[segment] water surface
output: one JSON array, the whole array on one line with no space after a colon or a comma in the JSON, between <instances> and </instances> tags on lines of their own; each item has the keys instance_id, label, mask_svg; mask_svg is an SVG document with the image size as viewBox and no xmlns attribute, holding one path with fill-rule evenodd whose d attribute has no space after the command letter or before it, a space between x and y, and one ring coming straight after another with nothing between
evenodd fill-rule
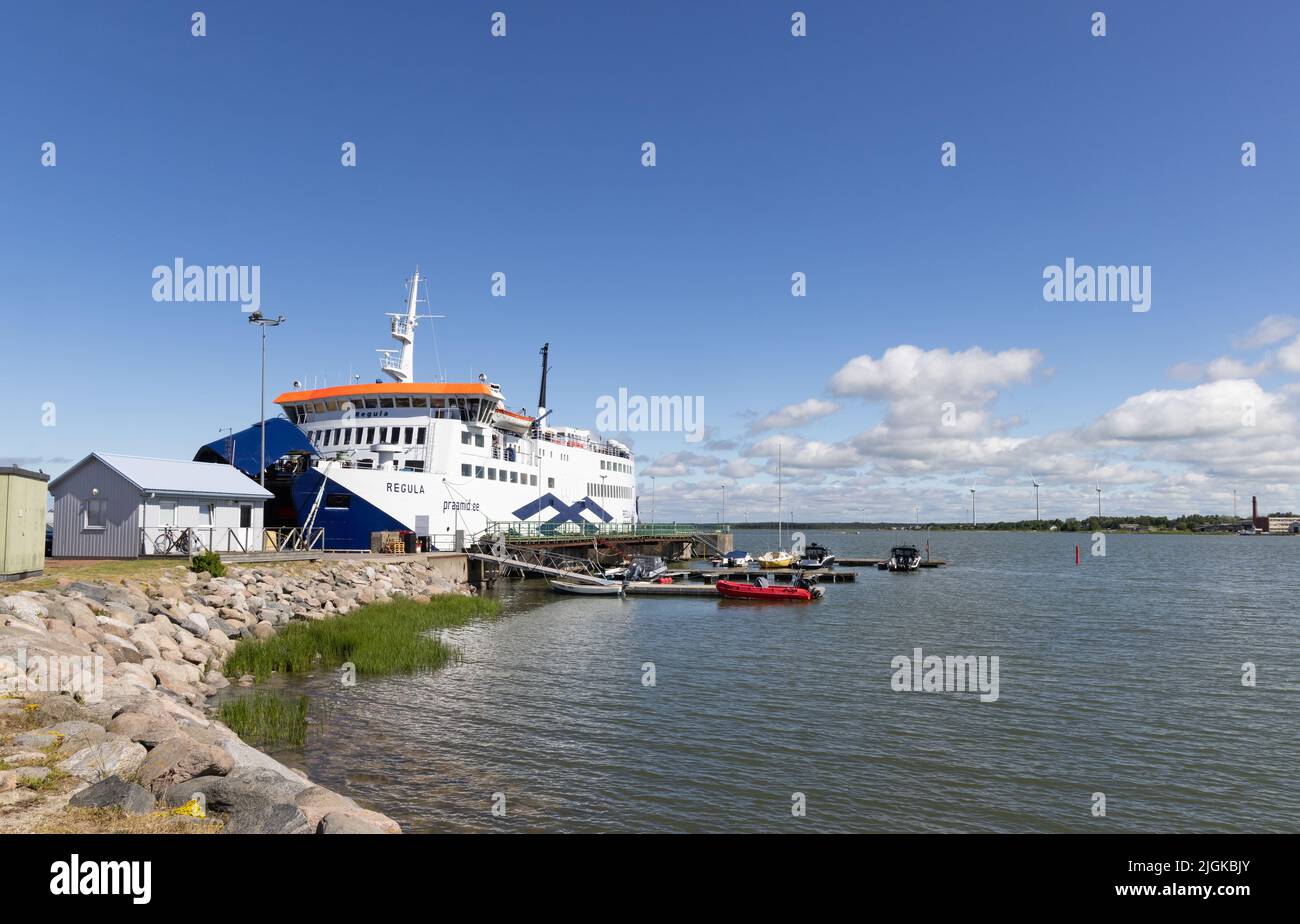
<instances>
[{"instance_id":1,"label":"water surface","mask_svg":"<svg viewBox=\"0 0 1300 924\"><path fill-rule=\"evenodd\" d=\"M329 675L290 679L289 688L312 694L315 723L304 751L288 756L324 785L339 789L396 818L410 831L1294 831L1300 828L1297 654L1300 538L1107 535L1106 557L1092 557L1087 534L932 533L933 555L950 566L903 576L860 568L857 583L828 585L825 599L806 605L754 604L705 598L577 598L555 595L534 580L499 586L504 618L443 633L464 651L465 662L432 675L366 679L344 689ZM959 693L910 693L891 690L891 659L920 647L926 654L999 656L1000 694L996 703ZM810 533L841 555L882 556L893 542L925 541L925 533ZM758 553L774 545L770 533L739 532L736 545ZM807 817L791 817L792 793L806 795ZM1242 664L1257 664L1258 686L1242 686ZM494 793L505 793L507 816L491 815ZM1097 791L1106 794L1106 818L1090 813ZM656 686L642 684L646 663L654 664ZM1074 543L1083 543L1083 564L1074 566Z\"/></svg>"}]
</instances>

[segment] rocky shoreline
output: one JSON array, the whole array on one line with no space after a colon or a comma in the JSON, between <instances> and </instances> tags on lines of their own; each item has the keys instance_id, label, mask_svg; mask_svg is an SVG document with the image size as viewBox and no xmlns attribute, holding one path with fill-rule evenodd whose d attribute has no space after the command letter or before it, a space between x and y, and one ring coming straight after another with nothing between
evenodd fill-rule
<instances>
[{"instance_id":1,"label":"rocky shoreline","mask_svg":"<svg viewBox=\"0 0 1300 924\"><path fill-rule=\"evenodd\" d=\"M266 638L294 620L328 619L368 603L472 591L439 575L421 559L396 562L337 562L229 567L226 577L191 572L181 565L150 580L125 579L117 583L60 581L55 589L0 592L0 831L29 831L67 817L70 809L110 810L113 815L188 819L211 829L214 816L225 833L401 833L397 822L323 787L251 746L205 712L206 699L230 684L221 669L240 638ZM251 686L252 676L235 681Z\"/></svg>"}]
</instances>

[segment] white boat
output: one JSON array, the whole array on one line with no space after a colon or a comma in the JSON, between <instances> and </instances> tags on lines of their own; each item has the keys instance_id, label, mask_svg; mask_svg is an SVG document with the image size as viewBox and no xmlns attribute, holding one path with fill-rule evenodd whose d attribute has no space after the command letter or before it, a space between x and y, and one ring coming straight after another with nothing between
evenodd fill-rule
<instances>
[{"instance_id":1,"label":"white boat","mask_svg":"<svg viewBox=\"0 0 1300 924\"><path fill-rule=\"evenodd\" d=\"M720 567L747 567L754 562L753 557L746 552L739 550L734 551L716 556L710 560L713 565Z\"/></svg>"},{"instance_id":2,"label":"white boat","mask_svg":"<svg viewBox=\"0 0 1300 924\"><path fill-rule=\"evenodd\" d=\"M891 558L877 567L881 570L887 570L893 572L907 572L919 570L921 562L921 557L919 552L915 547L907 546L891 548Z\"/></svg>"},{"instance_id":3,"label":"white boat","mask_svg":"<svg viewBox=\"0 0 1300 924\"><path fill-rule=\"evenodd\" d=\"M639 556L634 556L624 565L603 571L603 576L608 579L622 581L653 581L667 573L668 568L663 559L656 556Z\"/></svg>"},{"instance_id":4,"label":"white boat","mask_svg":"<svg viewBox=\"0 0 1300 924\"><path fill-rule=\"evenodd\" d=\"M613 582L601 584L570 582L559 580L550 580L550 587L557 592L580 595L611 596L622 596L624 591L622 584Z\"/></svg>"},{"instance_id":5,"label":"white boat","mask_svg":"<svg viewBox=\"0 0 1300 924\"><path fill-rule=\"evenodd\" d=\"M511 535L589 534L603 527L632 526L637 521L635 460L630 450L618 441L599 439L587 430L552 425L545 405L548 344L541 349L543 370L537 413L508 408L501 387L482 373L475 382L415 381L413 339L419 320L431 316L418 313L421 277L418 268L409 285L406 312L390 314L390 332L398 348L381 351L380 370L390 381L305 389L298 385L274 399L292 426L276 420L276 447L267 446L267 464L284 488L277 492L277 505L296 519L296 526L323 529L326 549L371 549L371 534L382 531L412 532L437 548L450 549L458 533L469 539L489 529Z\"/></svg>"},{"instance_id":6,"label":"white boat","mask_svg":"<svg viewBox=\"0 0 1300 924\"><path fill-rule=\"evenodd\" d=\"M794 566L798 568L805 569L831 568L834 564L836 557L828 548L816 543L809 543L803 556Z\"/></svg>"}]
</instances>

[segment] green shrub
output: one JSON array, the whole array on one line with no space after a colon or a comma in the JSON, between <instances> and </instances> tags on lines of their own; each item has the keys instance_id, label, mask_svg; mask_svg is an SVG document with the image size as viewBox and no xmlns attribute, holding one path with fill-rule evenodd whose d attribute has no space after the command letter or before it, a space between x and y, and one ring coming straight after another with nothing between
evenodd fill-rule
<instances>
[{"instance_id":1,"label":"green shrub","mask_svg":"<svg viewBox=\"0 0 1300 924\"><path fill-rule=\"evenodd\" d=\"M192 556L190 563L189 570L196 573L205 571L214 577L222 577L226 575L226 568L222 562L219 553L212 551L208 551Z\"/></svg>"}]
</instances>

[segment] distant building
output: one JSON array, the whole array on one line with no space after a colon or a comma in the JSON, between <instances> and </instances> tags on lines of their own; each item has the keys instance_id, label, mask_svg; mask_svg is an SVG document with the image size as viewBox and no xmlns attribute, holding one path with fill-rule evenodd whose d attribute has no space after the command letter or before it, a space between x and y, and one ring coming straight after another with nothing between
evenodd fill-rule
<instances>
[{"instance_id":1,"label":"distant building","mask_svg":"<svg viewBox=\"0 0 1300 924\"><path fill-rule=\"evenodd\" d=\"M1292 516L1271 516L1266 518L1268 526L1269 533L1300 533L1300 517Z\"/></svg>"},{"instance_id":2,"label":"distant building","mask_svg":"<svg viewBox=\"0 0 1300 924\"><path fill-rule=\"evenodd\" d=\"M16 580L41 574L44 568L45 538L45 517L48 475L15 467L0 467L0 581Z\"/></svg>"},{"instance_id":3,"label":"distant building","mask_svg":"<svg viewBox=\"0 0 1300 924\"><path fill-rule=\"evenodd\" d=\"M230 465L168 460L94 452L51 481L48 488L53 496L53 557L132 558L144 555L189 555L204 551L259 551L262 547L263 509L272 494Z\"/></svg>"}]
</instances>

